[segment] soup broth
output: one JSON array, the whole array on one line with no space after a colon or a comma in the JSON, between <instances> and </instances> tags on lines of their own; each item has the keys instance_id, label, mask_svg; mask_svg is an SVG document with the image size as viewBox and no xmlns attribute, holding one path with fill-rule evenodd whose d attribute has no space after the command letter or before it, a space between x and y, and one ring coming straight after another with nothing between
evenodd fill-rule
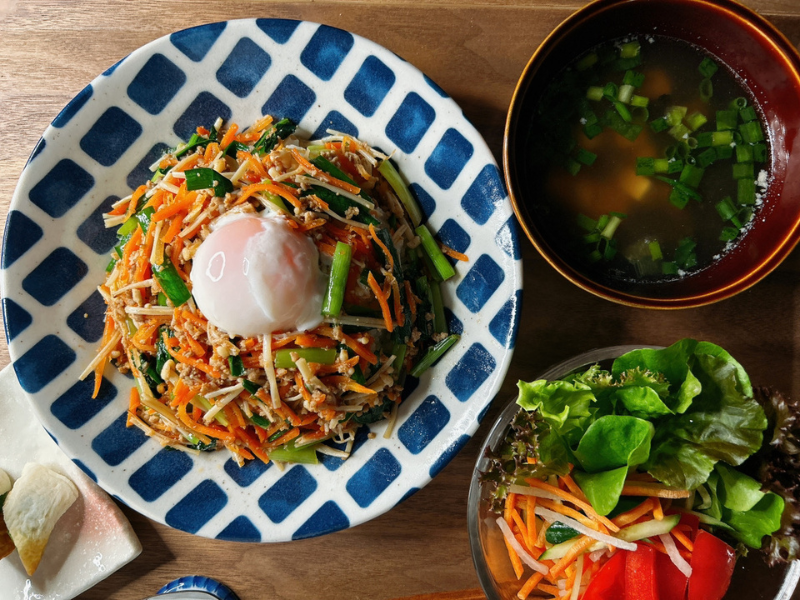
<instances>
[{"instance_id":1,"label":"soup broth","mask_svg":"<svg viewBox=\"0 0 800 600\"><path fill-rule=\"evenodd\" d=\"M697 47L671 38L650 36L606 43L581 57L558 75L543 93L532 122L528 143L533 164L532 179L539 193L536 208L548 242L598 279L611 283L668 280L692 274L711 264L740 242L760 205L767 180L768 149L760 112L731 71Z\"/></svg>"}]
</instances>

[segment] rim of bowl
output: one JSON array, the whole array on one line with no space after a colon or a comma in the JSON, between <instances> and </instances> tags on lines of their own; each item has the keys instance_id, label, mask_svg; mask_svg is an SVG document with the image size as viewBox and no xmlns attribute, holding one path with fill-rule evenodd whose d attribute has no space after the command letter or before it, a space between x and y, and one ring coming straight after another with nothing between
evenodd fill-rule
<instances>
[{"instance_id":1,"label":"rim of bowl","mask_svg":"<svg viewBox=\"0 0 800 600\"><path fill-rule=\"evenodd\" d=\"M634 2L645 2L649 0L595 0L573 13L550 32L534 51L516 83L507 114L504 132L502 154L504 178L509 197L518 222L529 240L547 263L568 280L580 288L601 298L630 307L669 310L698 307L718 302L733 296L755 285L779 266L800 241L800 213L796 218L794 225L778 246L759 263L733 282L703 293L672 298L656 298L624 292L599 283L573 268L555 252L551 252L528 223L518 201L511 173L512 168L509 154L510 140L514 135L512 125L518 121L523 88L532 70L557 39L582 22L593 17L599 11ZM800 52L773 24L751 9L733 0L682 0L688 4L708 5L725 11L751 24L785 55L788 63L794 63L794 71L800 78Z\"/></svg>"},{"instance_id":2,"label":"rim of bowl","mask_svg":"<svg viewBox=\"0 0 800 600\"><path fill-rule=\"evenodd\" d=\"M482 589L488 600L505 600L497 595L493 577L484 558L484 551L479 529L479 507L481 499L481 485L479 474L485 466L485 455L487 448L496 446L504 434L512 417L519 411L514 395L504 407L481 446L475 465L469 488L467 511L469 542L474 567ZM534 379L555 379L560 378L580 368L604 361L614 359L630 351L648 348L662 350L663 346L641 344L613 346L591 350L558 363L550 367ZM800 560L796 560L789 564L785 572L784 580L775 600L791 600L800 580Z\"/></svg>"}]
</instances>

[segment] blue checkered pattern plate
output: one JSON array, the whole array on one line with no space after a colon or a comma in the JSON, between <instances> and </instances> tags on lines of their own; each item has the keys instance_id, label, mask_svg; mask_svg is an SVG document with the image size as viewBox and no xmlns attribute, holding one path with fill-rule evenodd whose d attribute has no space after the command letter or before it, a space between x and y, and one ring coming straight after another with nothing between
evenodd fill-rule
<instances>
[{"instance_id":1,"label":"blue checkered pattern plate","mask_svg":"<svg viewBox=\"0 0 800 600\"><path fill-rule=\"evenodd\" d=\"M20 381L45 427L68 455L106 490L148 517L202 536L244 541L283 541L320 535L358 524L385 512L431 480L472 435L502 382L511 357L521 301L521 264L511 208L493 155L452 99L414 67L378 45L347 32L314 23L265 19L212 24L178 32L144 46L92 81L52 122L33 152L13 198L4 239L2 259L3 309L12 360ZM148 166L168 147L189 138L197 125L210 125L219 116L245 126L266 113L294 118L304 135L322 135L328 127L363 138L372 145L391 152L442 241L471 258L443 288L451 330L464 333L461 342L418 382L401 408L394 436L384 440L384 422L363 430L348 461L323 456L320 466L293 465L284 471L254 460L241 469L222 452L192 456L162 448L135 428L124 427L130 380L108 367L98 399L91 400L92 381L77 382L77 376L91 360L102 332L103 303L97 291L116 236L113 230L104 230L101 216L114 201L149 178Z\"/></svg>"}]
</instances>

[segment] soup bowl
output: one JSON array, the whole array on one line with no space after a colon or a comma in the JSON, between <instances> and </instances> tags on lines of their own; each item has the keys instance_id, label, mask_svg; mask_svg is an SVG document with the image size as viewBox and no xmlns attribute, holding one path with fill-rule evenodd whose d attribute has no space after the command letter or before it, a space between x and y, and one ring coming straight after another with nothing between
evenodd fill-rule
<instances>
[{"instance_id":1,"label":"soup bowl","mask_svg":"<svg viewBox=\"0 0 800 600\"><path fill-rule=\"evenodd\" d=\"M725 299L755 284L778 266L800 240L800 55L794 47L772 24L748 8L729 0L597 0L572 15L552 32L535 51L520 78L511 101L506 124L503 151L505 178L514 210L525 233L545 259L566 278L591 293L622 304L646 308L669 309L695 307ZM696 46L728 66L761 110L770 150L766 165L771 179L748 233L731 249L706 267L686 276L670 280L636 281L622 285L597 276L559 249L555 233L543 222L543 199L537 189L543 174L531 168L527 150L528 130L538 101L552 79L578 56L599 44L630 35L671 37Z\"/></svg>"}]
</instances>

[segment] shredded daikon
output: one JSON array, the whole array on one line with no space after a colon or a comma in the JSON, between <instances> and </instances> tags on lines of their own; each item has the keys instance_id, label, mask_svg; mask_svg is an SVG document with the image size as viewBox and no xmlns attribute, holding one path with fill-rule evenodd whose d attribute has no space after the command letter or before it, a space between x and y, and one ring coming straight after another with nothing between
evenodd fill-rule
<instances>
[{"instance_id":1,"label":"shredded daikon","mask_svg":"<svg viewBox=\"0 0 800 600\"><path fill-rule=\"evenodd\" d=\"M671 560L681 573L687 577L691 577L692 573L692 567L680 554L670 534L661 534L659 537L664 545Z\"/></svg>"},{"instance_id":2,"label":"shredded daikon","mask_svg":"<svg viewBox=\"0 0 800 600\"><path fill-rule=\"evenodd\" d=\"M513 533L503 517L498 517L496 521L506 540L524 563L536 571L544 575L549 574L549 568L540 562L536 560L529 554L525 550L514 537Z\"/></svg>"},{"instance_id":3,"label":"shredded daikon","mask_svg":"<svg viewBox=\"0 0 800 600\"><path fill-rule=\"evenodd\" d=\"M551 521L558 521L589 537L624 550L635 551L637 547L635 543L627 542L609 535L601 533L586 526L574 519L565 516L537 505L535 509L535 513Z\"/></svg>"},{"instance_id":4,"label":"shredded daikon","mask_svg":"<svg viewBox=\"0 0 800 600\"><path fill-rule=\"evenodd\" d=\"M532 496L552 500L562 504L562 499L554 494L542 489L514 484L509 486L509 491L516 494Z\"/></svg>"}]
</instances>

